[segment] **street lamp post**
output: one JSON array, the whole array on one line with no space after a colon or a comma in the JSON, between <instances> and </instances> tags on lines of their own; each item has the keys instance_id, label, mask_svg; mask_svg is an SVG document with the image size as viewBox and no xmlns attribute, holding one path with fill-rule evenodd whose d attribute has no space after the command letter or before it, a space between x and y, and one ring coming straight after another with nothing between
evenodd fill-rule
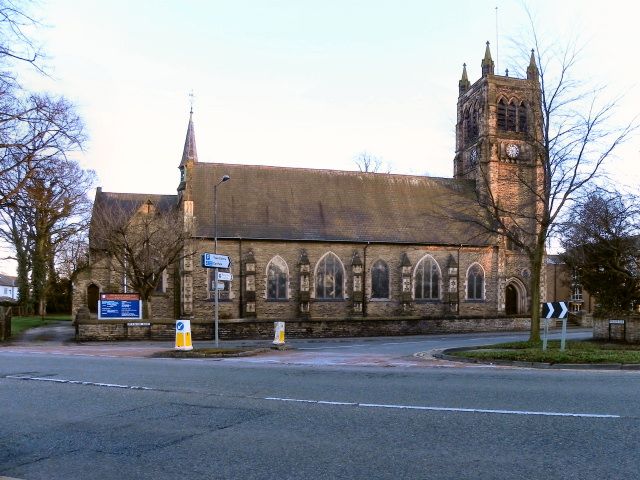
<instances>
[{"instance_id":1,"label":"street lamp post","mask_svg":"<svg viewBox=\"0 0 640 480\"><path fill-rule=\"evenodd\" d=\"M217 266L214 270L214 277L213 281L214 291L214 319L215 341L216 349L219 345L219 306L218 271ZM214 254L217 254L217 190L218 186L230 179L230 175L224 175L218 183L214 187Z\"/></svg>"}]
</instances>

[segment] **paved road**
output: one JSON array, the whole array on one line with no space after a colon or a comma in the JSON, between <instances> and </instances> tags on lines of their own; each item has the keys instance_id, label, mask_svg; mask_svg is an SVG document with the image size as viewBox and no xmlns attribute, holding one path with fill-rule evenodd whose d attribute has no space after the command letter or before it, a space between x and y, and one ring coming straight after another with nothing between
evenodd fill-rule
<instances>
[{"instance_id":1,"label":"paved road","mask_svg":"<svg viewBox=\"0 0 640 480\"><path fill-rule=\"evenodd\" d=\"M543 371L498 367L433 368L443 365L396 366L392 367L256 362L256 358L232 360L186 360L88 356L28 352L17 346L0 348L0 475L29 479L194 478L277 478L281 479L382 478L478 479L505 478L640 478L636 454L640 437L639 372L603 371ZM486 336L439 337L304 343L304 355L321 352L320 359L333 350L367 350L363 358L392 347L391 359L442 342L485 342Z\"/></svg>"}]
</instances>

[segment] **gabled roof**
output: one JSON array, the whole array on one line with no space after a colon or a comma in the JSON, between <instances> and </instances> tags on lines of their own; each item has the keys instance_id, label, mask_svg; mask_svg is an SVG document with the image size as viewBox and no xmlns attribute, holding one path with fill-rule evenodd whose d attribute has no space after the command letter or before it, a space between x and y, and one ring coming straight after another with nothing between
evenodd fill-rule
<instances>
[{"instance_id":1,"label":"gabled roof","mask_svg":"<svg viewBox=\"0 0 640 480\"><path fill-rule=\"evenodd\" d=\"M177 200L177 195L146 194L132 193L104 192L99 186L96 192L92 214L89 237L91 247L96 248L95 240L92 234L96 224L100 222L99 215L110 214L117 214L122 216L122 220L131 216L144 204L150 201L159 211L167 211L176 206Z\"/></svg>"},{"instance_id":2,"label":"gabled roof","mask_svg":"<svg viewBox=\"0 0 640 480\"><path fill-rule=\"evenodd\" d=\"M494 243L484 229L473 223L481 218L482 212L476 200L475 183L471 180L300 168L291 168L250 165L199 163L193 166L192 183L197 237L214 238L213 202L214 187L224 175L230 175L230 180L218 186L218 238L274 239L362 242L487 245Z\"/></svg>"}]
</instances>

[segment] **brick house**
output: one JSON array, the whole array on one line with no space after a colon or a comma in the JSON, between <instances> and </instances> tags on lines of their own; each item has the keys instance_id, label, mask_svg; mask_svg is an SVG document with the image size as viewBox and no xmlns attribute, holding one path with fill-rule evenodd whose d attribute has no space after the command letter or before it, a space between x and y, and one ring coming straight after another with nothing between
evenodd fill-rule
<instances>
[{"instance_id":1,"label":"brick house","mask_svg":"<svg viewBox=\"0 0 640 480\"><path fill-rule=\"evenodd\" d=\"M542 177L537 141L541 137L538 75L533 55L525 79L496 75L487 43L481 78L471 85L465 67L459 85L453 179L418 176L199 162L192 111L190 115L180 168L180 180L176 195L155 195L111 193L97 190L95 205L129 202L132 209L150 200L159 209L179 208L186 223L196 225L188 246L198 252L164 273L153 299L154 322L188 317L194 323L212 323L212 270L200 267L200 254L214 251L214 237L218 239L217 252L231 257L233 278L221 293L220 312L228 336L247 336L264 333L262 327L280 319L297 324L301 334L326 334L393 333L429 331L429 322L447 317L457 329L494 329L498 324L481 326L481 319L504 318L503 328L527 328L531 294L527 256L501 237L489 234L479 225L484 217L477 197L491 195L505 203L522 205L523 209L538 208L534 196L516 178L528 177L535 190ZM115 262L94 256L93 265L74 283L74 311L85 305L94 313L99 293L122 291L127 287ZM219 186L216 223L214 219L214 187L227 174L231 180ZM517 316L524 319L519 325L512 322Z\"/></svg>"}]
</instances>

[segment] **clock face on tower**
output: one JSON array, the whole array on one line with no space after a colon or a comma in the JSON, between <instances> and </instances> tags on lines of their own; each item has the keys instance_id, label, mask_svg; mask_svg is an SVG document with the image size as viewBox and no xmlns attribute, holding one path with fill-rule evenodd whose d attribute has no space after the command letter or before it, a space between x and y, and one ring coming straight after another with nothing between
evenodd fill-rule
<instances>
[{"instance_id":1,"label":"clock face on tower","mask_svg":"<svg viewBox=\"0 0 640 480\"><path fill-rule=\"evenodd\" d=\"M508 144L506 147L506 152L508 157L512 159L516 159L519 155L520 153L520 149L517 145L513 144Z\"/></svg>"}]
</instances>

